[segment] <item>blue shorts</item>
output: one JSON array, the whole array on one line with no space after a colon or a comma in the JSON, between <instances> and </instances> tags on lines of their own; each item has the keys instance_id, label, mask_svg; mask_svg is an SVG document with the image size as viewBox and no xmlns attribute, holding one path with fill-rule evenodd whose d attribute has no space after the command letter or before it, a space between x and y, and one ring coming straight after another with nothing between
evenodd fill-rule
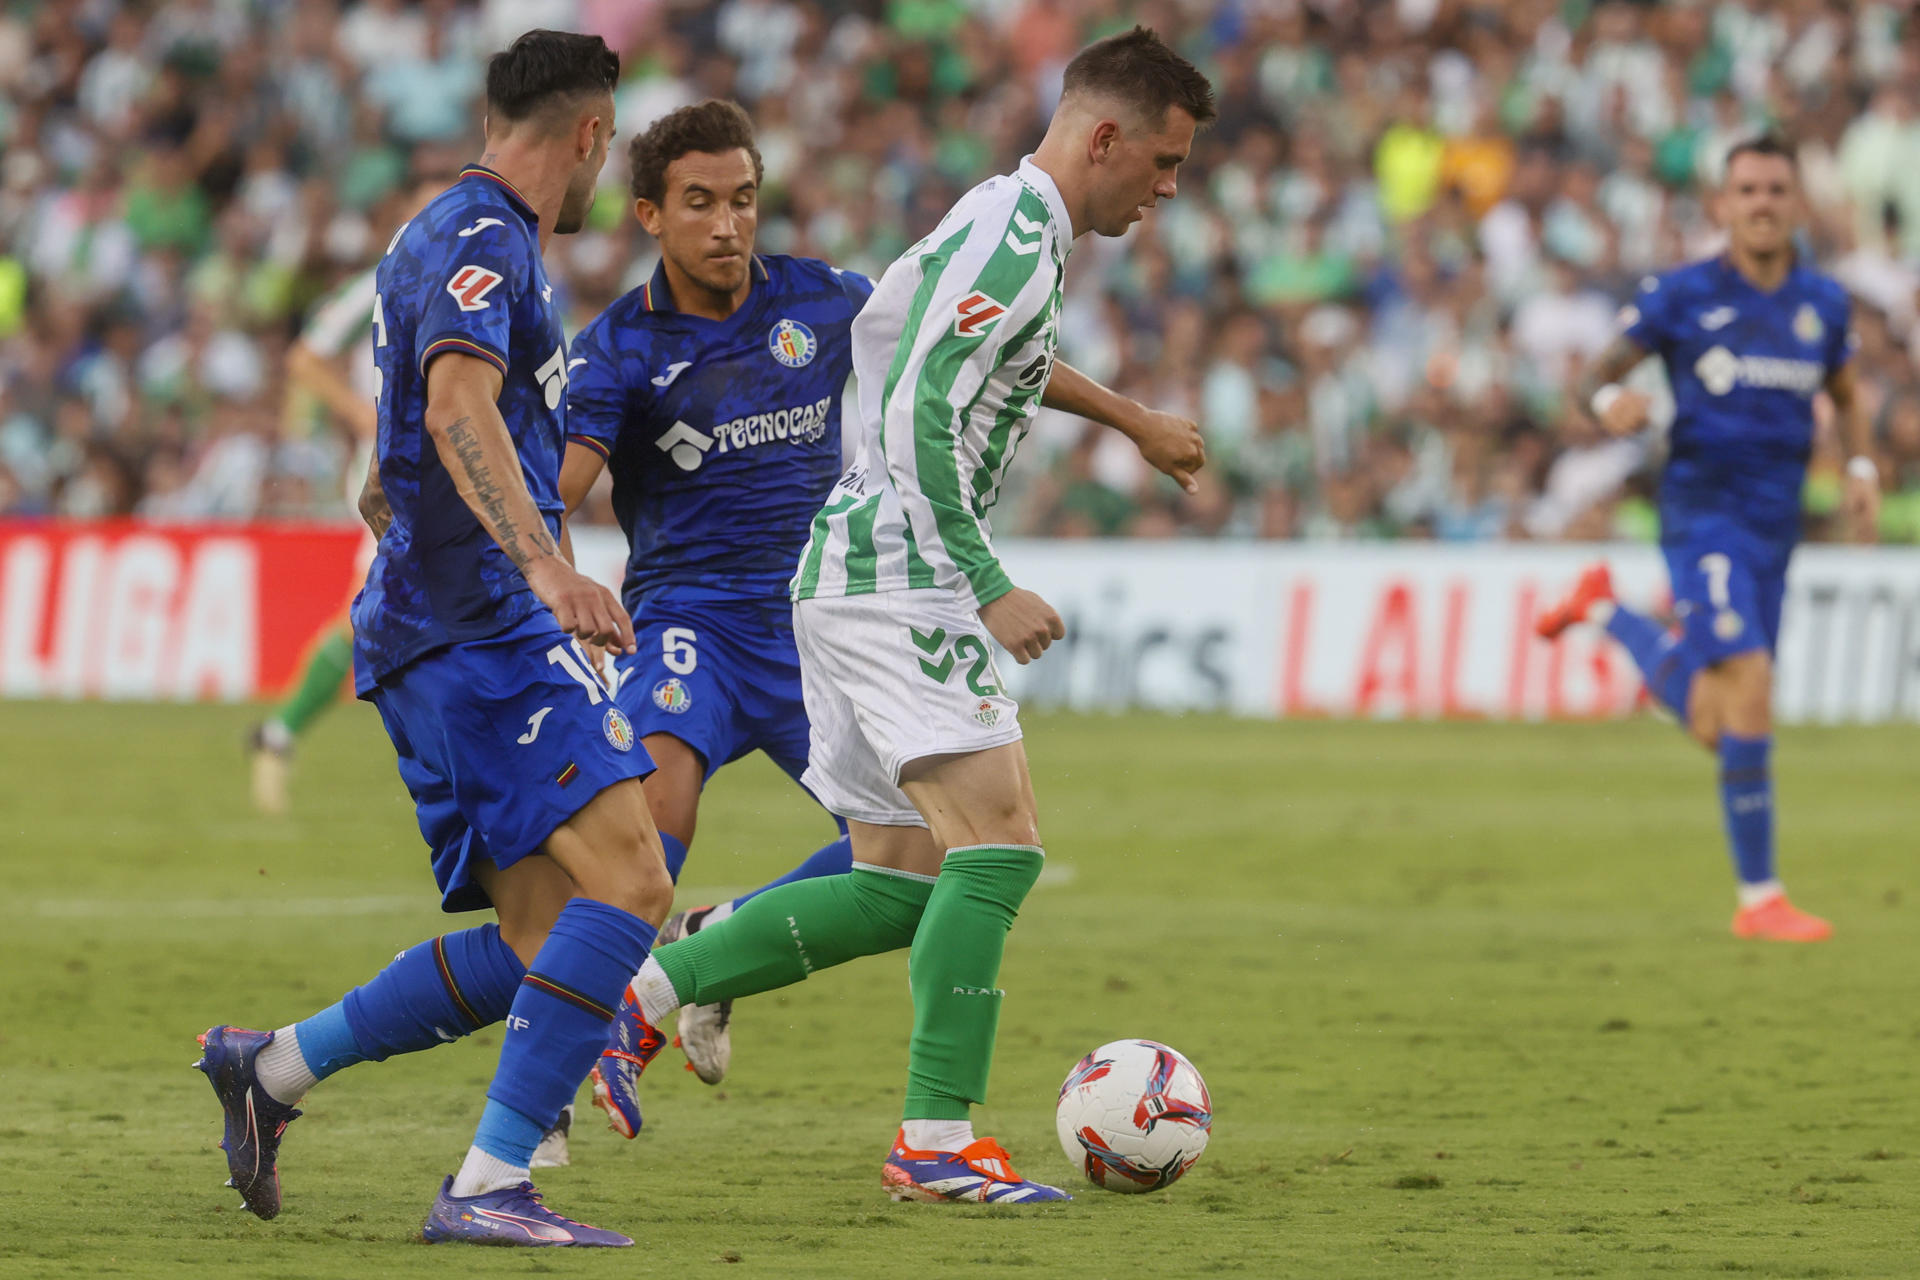
<instances>
[{"instance_id":1,"label":"blue shorts","mask_svg":"<svg viewBox=\"0 0 1920 1280\"><path fill-rule=\"evenodd\" d=\"M446 912L483 909L493 905L473 877L473 863L483 859L502 869L539 850L547 837L604 788L625 779L646 777L654 768L625 714L593 676L577 644L559 629L551 613L543 609L500 634L439 649L392 673L365 696L376 705L398 753L400 774L413 798Z\"/></svg>"},{"instance_id":2,"label":"blue shorts","mask_svg":"<svg viewBox=\"0 0 1920 1280\"><path fill-rule=\"evenodd\" d=\"M656 733L672 735L701 754L707 779L727 763L760 749L796 781L806 768L809 739L790 604L783 600L691 601L645 601L634 616L638 652L617 662L618 701L642 739Z\"/></svg>"},{"instance_id":3,"label":"blue shorts","mask_svg":"<svg viewBox=\"0 0 1920 1280\"><path fill-rule=\"evenodd\" d=\"M1735 528L1724 533L1701 530L1681 543L1663 545L1672 587L1675 614L1684 629L1683 647L1696 667L1711 666L1736 655L1755 650L1775 651L1786 585L1786 568L1793 547L1770 546Z\"/></svg>"}]
</instances>

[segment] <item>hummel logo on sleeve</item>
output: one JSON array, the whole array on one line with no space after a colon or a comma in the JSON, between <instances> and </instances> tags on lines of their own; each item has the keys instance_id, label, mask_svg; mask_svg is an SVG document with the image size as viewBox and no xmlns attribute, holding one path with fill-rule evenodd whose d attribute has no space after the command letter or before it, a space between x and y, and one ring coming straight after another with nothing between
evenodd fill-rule
<instances>
[{"instance_id":1,"label":"hummel logo on sleeve","mask_svg":"<svg viewBox=\"0 0 1920 1280\"><path fill-rule=\"evenodd\" d=\"M1013 215L1014 229L1009 230L1004 240L1005 245L1017 255L1028 256L1038 253L1044 241L1040 234L1044 229L1045 224L1028 218L1016 211ZM1022 240L1022 235L1034 237L1030 240Z\"/></svg>"},{"instance_id":2,"label":"hummel logo on sleeve","mask_svg":"<svg viewBox=\"0 0 1920 1280\"><path fill-rule=\"evenodd\" d=\"M505 226L504 222L500 219L489 217L483 217L470 226L456 233L461 238L467 238L477 234L490 226Z\"/></svg>"},{"instance_id":3,"label":"hummel logo on sleeve","mask_svg":"<svg viewBox=\"0 0 1920 1280\"><path fill-rule=\"evenodd\" d=\"M470 312L490 307L485 296L502 282L503 277L495 272L473 265L466 265L459 268L446 287L462 311Z\"/></svg>"},{"instance_id":4,"label":"hummel logo on sleeve","mask_svg":"<svg viewBox=\"0 0 1920 1280\"><path fill-rule=\"evenodd\" d=\"M982 292L976 291L959 300L957 307L957 316L954 326L955 335L965 337L975 337L984 334L1006 311L1005 307Z\"/></svg>"}]
</instances>

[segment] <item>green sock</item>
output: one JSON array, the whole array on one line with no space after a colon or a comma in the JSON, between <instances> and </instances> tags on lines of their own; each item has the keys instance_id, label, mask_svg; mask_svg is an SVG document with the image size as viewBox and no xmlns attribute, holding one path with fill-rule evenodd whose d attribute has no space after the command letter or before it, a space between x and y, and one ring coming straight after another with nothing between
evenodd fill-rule
<instances>
[{"instance_id":1,"label":"green sock","mask_svg":"<svg viewBox=\"0 0 1920 1280\"><path fill-rule=\"evenodd\" d=\"M352 631L343 625L316 644L308 658L297 687L276 713L275 718L292 734L297 736L337 698L340 685L353 667Z\"/></svg>"},{"instance_id":2,"label":"green sock","mask_svg":"<svg viewBox=\"0 0 1920 1280\"><path fill-rule=\"evenodd\" d=\"M1007 934L1019 907L1038 878L1045 857L1037 846L976 846L949 850L912 945L909 972L915 1011L904 1119L967 1120L970 1105L984 1100L1004 992L996 987Z\"/></svg>"},{"instance_id":3,"label":"green sock","mask_svg":"<svg viewBox=\"0 0 1920 1280\"><path fill-rule=\"evenodd\" d=\"M936 883L929 877L856 865L850 873L798 881L771 889L751 899L721 922L653 952L683 1004L709 1004L780 988L803 980L812 973L863 956L909 947Z\"/></svg>"}]
</instances>

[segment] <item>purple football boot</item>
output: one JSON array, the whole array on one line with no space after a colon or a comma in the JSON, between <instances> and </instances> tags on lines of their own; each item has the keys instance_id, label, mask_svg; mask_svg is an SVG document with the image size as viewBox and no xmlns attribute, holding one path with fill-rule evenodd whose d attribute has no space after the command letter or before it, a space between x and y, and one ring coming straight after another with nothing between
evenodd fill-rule
<instances>
[{"instance_id":1,"label":"purple football boot","mask_svg":"<svg viewBox=\"0 0 1920 1280\"><path fill-rule=\"evenodd\" d=\"M605 1113L610 1128L629 1140L636 1136L643 1124L637 1089L641 1075L666 1044L665 1034L646 1020L638 995L631 983L626 989L610 1032L608 1045L590 1074L593 1105Z\"/></svg>"},{"instance_id":2,"label":"purple football boot","mask_svg":"<svg viewBox=\"0 0 1920 1280\"><path fill-rule=\"evenodd\" d=\"M423 1227L421 1236L428 1244L455 1241L487 1245L529 1247L627 1247L635 1243L627 1236L567 1219L544 1205L539 1191L529 1182L469 1197L452 1195L453 1178L447 1177Z\"/></svg>"},{"instance_id":3,"label":"purple football boot","mask_svg":"<svg viewBox=\"0 0 1920 1280\"><path fill-rule=\"evenodd\" d=\"M273 1219L281 1208L281 1193L276 1164L278 1147L287 1125L303 1112L274 1099L257 1083L255 1065L259 1052L272 1041L274 1033L222 1025L213 1027L197 1038L205 1053L193 1066L207 1075L223 1109L225 1133L220 1145L226 1153L230 1176L227 1185L240 1191L246 1209L263 1219Z\"/></svg>"}]
</instances>

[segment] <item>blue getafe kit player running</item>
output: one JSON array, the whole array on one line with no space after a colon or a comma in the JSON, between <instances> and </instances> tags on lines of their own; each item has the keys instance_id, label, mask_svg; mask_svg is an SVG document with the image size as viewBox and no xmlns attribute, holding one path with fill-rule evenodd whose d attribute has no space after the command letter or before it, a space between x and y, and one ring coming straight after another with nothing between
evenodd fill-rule
<instances>
[{"instance_id":1,"label":"blue getafe kit player running","mask_svg":"<svg viewBox=\"0 0 1920 1280\"><path fill-rule=\"evenodd\" d=\"M709 101L673 112L651 125L629 148L636 213L662 250L653 279L614 303L575 337L569 364L569 450L560 488L570 510L610 468L615 509L631 544L624 599L636 622L637 654L619 665L617 697L657 765L645 789L675 875L694 834L701 788L717 769L757 748L797 779L808 765L809 727L803 700L788 588L811 524L842 471L841 400L852 369L851 325L873 289L866 277L814 260L754 253L760 161L748 115L732 102ZM1134 439L1150 463L1187 483L1205 456L1195 424L1119 397L1065 366L1055 365L1043 402L1111 425ZM608 1058L595 1074L595 1096L615 1130L631 1137L641 1122L631 1080L664 1043L657 1031L629 1013L624 1007ZM730 1054L729 1003L682 1008L677 1029L691 1066L710 1084L721 1079ZM849 872L852 854L843 833L774 885ZM719 924L751 894L719 906L673 916L660 943Z\"/></svg>"},{"instance_id":2,"label":"blue getafe kit player running","mask_svg":"<svg viewBox=\"0 0 1920 1280\"><path fill-rule=\"evenodd\" d=\"M1660 495L1661 535L1680 633L1616 603L1605 564L1588 568L1569 597L1539 620L1538 631L1549 640L1580 620L1600 624L1631 653L1651 691L1719 761L1724 822L1739 883L1739 906L1731 929L1739 937L1818 942L1832 933L1828 922L1794 908L1775 873L1771 773L1771 685L1787 565L1800 534L1800 499L1813 438L1813 397L1824 388L1835 404L1849 453L1846 512L1858 531L1871 535L1879 501L1870 427L1850 369L1849 300L1840 285L1798 263L1792 241L1800 200L1795 162L1781 142L1765 137L1732 147L1718 205L1731 240L1725 254L1649 279L1623 317L1623 333L1587 374L1580 395L1609 434L1630 435L1646 426L1647 397L1616 383L1649 353L1663 359L1677 407Z\"/></svg>"},{"instance_id":3,"label":"blue getafe kit player running","mask_svg":"<svg viewBox=\"0 0 1920 1280\"><path fill-rule=\"evenodd\" d=\"M492 59L487 72L487 155L399 231L378 269L374 335L379 373L377 463L361 505L382 540L366 586L353 607L357 688L387 724L448 911L494 908L500 921L413 945L338 1004L271 1034L218 1025L203 1036L203 1064L225 1109L228 1168L249 1209L265 1218L278 1213L277 1145L305 1090L346 1065L430 1047L504 1019L507 1033L472 1148L429 1212L424 1238L515 1245L630 1245L628 1237L573 1222L545 1207L526 1176L532 1150L602 1050L620 994L649 951L672 892L640 783L652 763L584 657L580 639L632 651L631 623L612 594L574 571L558 547L566 379L563 335L540 257L548 236L581 228L610 143L618 59L598 37L535 30Z\"/></svg>"}]
</instances>

